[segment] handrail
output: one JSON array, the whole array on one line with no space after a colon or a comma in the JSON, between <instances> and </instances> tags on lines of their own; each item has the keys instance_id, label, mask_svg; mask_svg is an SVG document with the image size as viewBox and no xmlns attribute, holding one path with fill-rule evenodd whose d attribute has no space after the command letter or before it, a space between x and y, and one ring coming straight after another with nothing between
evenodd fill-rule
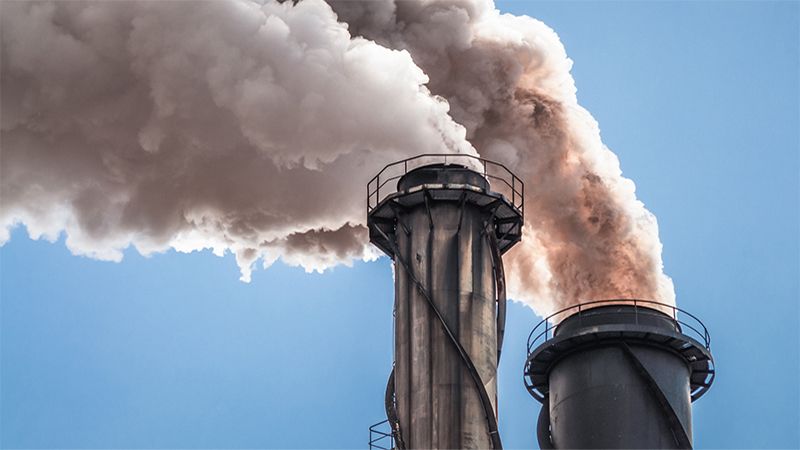
<instances>
[{"instance_id":1,"label":"handrail","mask_svg":"<svg viewBox=\"0 0 800 450\"><path fill-rule=\"evenodd\" d=\"M673 305L651 300L635 299L607 299L580 303L557 311L551 314L538 323L529 334L527 344L527 351L529 355L540 344L552 338L554 334L558 324L551 324L553 318L560 316L572 317L576 313L580 319L585 311L591 311L596 305L625 305L634 306L633 313L638 321L639 315L663 318L668 317L664 314L651 312L653 310L665 309L672 311L671 320L681 332L686 327L694 332L690 337L694 337L704 345L706 349L710 351L711 338L705 325L694 315ZM683 318L679 317L679 313L690 318L690 322ZM543 326L544 329L535 335ZM639 308L641 305L644 311ZM566 314L572 311L574 313Z\"/></svg>"},{"instance_id":2,"label":"handrail","mask_svg":"<svg viewBox=\"0 0 800 450\"><path fill-rule=\"evenodd\" d=\"M386 432L379 430L380 427L385 426L389 427L388 419L377 423L369 427L369 449L384 450L394 450L394 435L392 431ZM388 439L388 447L383 445L387 443L386 439Z\"/></svg>"},{"instance_id":3,"label":"handrail","mask_svg":"<svg viewBox=\"0 0 800 450\"><path fill-rule=\"evenodd\" d=\"M508 189L506 194L510 194L512 206L524 217L524 182L503 164L468 154L435 154L430 153L419 155L394 162L386 165L367 183L367 209L369 212L395 191L384 189L385 195L381 196L381 191L387 183L400 178L410 171L422 166L439 162L446 165L466 160L468 166L472 163L480 166L480 174L489 181L495 180L505 185ZM393 168L397 168L400 174L391 174L384 178L384 173ZM423 159L430 160L418 165L412 163ZM497 170L499 174L491 173L491 169ZM499 192L502 196L504 192Z\"/></svg>"}]
</instances>

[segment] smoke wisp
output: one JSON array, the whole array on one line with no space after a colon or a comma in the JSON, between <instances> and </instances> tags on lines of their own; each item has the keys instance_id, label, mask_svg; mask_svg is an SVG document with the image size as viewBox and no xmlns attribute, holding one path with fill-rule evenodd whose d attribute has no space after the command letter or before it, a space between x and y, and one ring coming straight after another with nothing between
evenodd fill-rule
<instances>
[{"instance_id":1,"label":"smoke wisp","mask_svg":"<svg viewBox=\"0 0 800 450\"><path fill-rule=\"evenodd\" d=\"M636 198L634 183L623 177L616 156L602 143L597 122L578 103L569 59L555 32L538 20L499 13L490 0L340 1L303 0L295 3L237 1L3 2L1 18L2 102L0 169L0 243L8 239L10 227L22 222L32 237L56 238L63 232L73 253L118 261L128 245L146 254L172 248L185 252L202 249L234 253L246 281L256 261L269 265L278 258L313 271L377 255L365 237L365 184L385 163L422 153L473 153L506 164L526 182L526 231L522 243L507 256L510 293L543 313L587 299L633 297L675 302L671 280L663 272L656 220Z\"/></svg>"}]
</instances>

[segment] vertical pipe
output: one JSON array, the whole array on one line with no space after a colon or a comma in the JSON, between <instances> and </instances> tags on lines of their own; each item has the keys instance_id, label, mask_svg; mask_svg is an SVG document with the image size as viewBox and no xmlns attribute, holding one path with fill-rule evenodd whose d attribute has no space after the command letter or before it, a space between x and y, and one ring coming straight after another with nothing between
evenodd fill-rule
<instances>
[{"instance_id":1,"label":"vertical pipe","mask_svg":"<svg viewBox=\"0 0 800 450\"><path fill-rule=\"evenodd\" d=\"M463 214L458 203L429 201L409 211L407 215L411 235L407 237L403 232L397 233L399 257L408 262L429 293L448 327L453 331L472 360L492 404L490 414L496 415L496 363L497 354L495 288L491 254L483 227L487 214L474 205L465 204ZM396 269L398 287L395 294L406 298L397 299L396 344L397 348L396 383L400 424L404 439L410 448L489 448L493 447L485 411L478 389L455 348L419 290L414 288L404 270ZM411 327L404 327L405 315L411 316ZM410 363L403 363L405 354L409 354Z\"/></svg>"},{"instance_id":2,"label":"vertical pipe","mask_svg":"<svg viewBox=\"0 0 800 450\"><path fill-rule=\"evenodd\" d=\"M397 405L397 411L401 432L404 426L410 426L411 420L411 354L410 350L412 318L410 303L411 297L410 292L415 288L406 271L394 269L395 282L395 355L395 397ZM411 246L411 234L397 233L397 244L402 254L409 254ZM404 223L408 217L398 215L397 219L398 223ZM407 445L411 443L407 435L402 438Z\"/></svg>"},{"instance_id":3,"label":"vertical pipe","mask_svg":"<svg viewBox=\"0 0 800 450\"><path fill-rule=\"evenodd\" d=\"M410 448L431 448L431 367L430 334L433 323L429 308L419 289L409 289L409 299L411 319L410 342L411 367L410 394L411 400L410 415L411 427L403 427L404 433L407 428L410 433ZM429 273L428 258L424 257L427 252L430 229L428 225L428 216L424 209L418 208L409 214L412 231L409 254L401 255L407 261L423 283L429 283Z\"/></svg>"}]
</instances>

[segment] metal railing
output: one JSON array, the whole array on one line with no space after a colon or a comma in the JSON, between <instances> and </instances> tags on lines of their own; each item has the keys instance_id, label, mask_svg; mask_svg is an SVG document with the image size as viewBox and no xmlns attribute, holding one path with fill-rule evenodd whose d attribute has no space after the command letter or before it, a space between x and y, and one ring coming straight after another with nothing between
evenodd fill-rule
<instances>
[{"instance_id":1,"label":"metal railing","mask_svg":"<svg viewBox=\"0 0 800 450\"><path fill-rule=\"evenodd\" d=\"M552 313L536 325L529 335L527 343L527 351L529 356L534 349L551 338L559 323L565 319L577 315L579 321L587 311L591 311L598 306L610 306L617 305L634 307L633 312L635 323L639 323L639 317L655 317L661 319L668 319L672 321L678 331L689 336L704 345L706 349L710 350L711 339L706 327L697 317L675 306L650 300L630 299L609 299L580 303ZM604 314L593 311L594 316ZM559 315L562 319L555 323Z\"/></svg>"},{"instance_id":2,"label":"metal railing","mask_svg":"<svg viewBox=\"0 0 800 450\"><path fill-rule=\"evenodd\" d=\"M369 450L394 450L394 437L388 419L370 426L369 431ZM383 431L384 429L388 431Z\"/></svg>"},{"instance_id":3,"label":"metal railing","mask_svg":"<svg viewBox=\"0 0 800 450\"><path fill-rule=\"evenodd\" d=\"M367 183L367 210L370 211L389 195L397 192L393 186L386 187L386 184L399 179L411 170L430 164L460 164L478 172L486 178L494 191L502 195L524 216L524 183L506 167L502 164L467 154L422 154L417 156L398 161L387 165L374 177Z\"/></svg>"}]
</instances>

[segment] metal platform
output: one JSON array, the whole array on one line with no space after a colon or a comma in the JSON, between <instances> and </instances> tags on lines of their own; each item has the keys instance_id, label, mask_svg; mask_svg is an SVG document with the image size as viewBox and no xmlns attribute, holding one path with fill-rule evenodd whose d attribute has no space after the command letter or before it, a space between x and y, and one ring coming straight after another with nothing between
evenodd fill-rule
<instances>
[{"instance_id":1,"label":"metal platform","mask_svg":"<svg viewBox=\"0 0 800 450\"><path fill-rule=\"evenodd\" d=\"M455 154L424 154L387 165L367 184L367 207L370 226L370 240L384 252L393 255L390 243L385 238L395 239L397 213L428 202L441 201L459 202L474 205L492 212L494 231L501 254L521 240L521 231L524 214L524 183L503 165L471 155ZM440 183L435 178L404 190L401 180L411 172L423 167L461 168L481 176L483 180L471 180L467 178L457 183ZM386 185L395 180L399 180L394 189ZM373 227L379 227L381 232L377 232Z\"/></svg>"},{"instance_id":2,"label":"metal platform","mask_svg":"<svg viewBox=\"0 0 800 450\"><path fill-rule=\"evenodd\" d=\"M690 371L690 395L692 401L698 399L710 388L715 376L714 362L710 349L710 336L704 324L693 315L674 306L649 300L616 299L589 302L569 307L552 314L538 324L529 335L527 348L528 354L524 370L524 383L530 394L540 402L544 402L548 394L549 373L558 361L572 353L595 346L612 345L616 343L636 344L653 346L673 352L685 361ZM605 323L598 325L591 323L599 317L606 319L612 316L621 319L618 323ZM567 316L559 325L551 325L554 318ZM561 327L568 319L571 323L568 330ZM616 306L624 308L612 308L607 311L602 309Z\"/></svg>"}]
</instances>

